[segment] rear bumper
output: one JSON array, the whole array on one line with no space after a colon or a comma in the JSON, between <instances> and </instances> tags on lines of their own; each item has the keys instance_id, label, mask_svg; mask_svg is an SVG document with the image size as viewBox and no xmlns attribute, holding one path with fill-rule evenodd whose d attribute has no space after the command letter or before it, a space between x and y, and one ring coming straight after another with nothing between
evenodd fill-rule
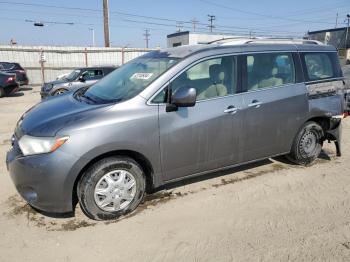
<instances>
[{"instance_id":1,"label":"rear bumper","mask_svg":"<svg viewBox=\"0 0 350 262\"><path fill-rule=\"evenodd\" d=\"M67 178L72 167L76 159L72 156L58 150L54 153L29 156L19 156L18 151L13 148L7 153L6 160L6 164L12 180L18 192L22 197L26 201L32 206L40 210L51 213L65 213L73 211L72 199L73 195L73 184L67 184Z\"/></svg>"},{"instance_id":2,"label":"rear bumper","mask_svg":"<svg viewBox=\"0 0 350 262\"><path fill-rule=\"evenodd\" d=\"M3 87L5 92L5 95L9 95L18 91L19 89L19 85L17 84L14 84L10 85Z\"/></svg>"}]
</instances>

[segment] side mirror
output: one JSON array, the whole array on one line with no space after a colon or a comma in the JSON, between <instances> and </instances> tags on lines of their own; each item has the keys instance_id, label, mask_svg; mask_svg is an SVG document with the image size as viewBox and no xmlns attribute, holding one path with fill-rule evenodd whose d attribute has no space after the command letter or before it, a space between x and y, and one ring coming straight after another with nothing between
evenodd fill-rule
<instances>
[{"instance_id":1,"label":"side mirror","mask_svg":"<svg viewBox=\"0 0 350 262\"><path fill-rule=\"evenodd\" d=\"M196 103L196 89L188 86L184 86L177 89L173 95L172 93L171 99L171 103L167 105L167 112L176 111L178 107L193 107Z\"/></svg>"},{"instance_id":2,"label":"side mirror","mask_svg":"<svg viewBox=\"0 0 350 262\"><path fill-rule=\"evenodd\" d=\"M80 75L82 76L79 76L78 80L81 82L85 82L85 80L84 75Z\"/></svg>"}]
</instances>

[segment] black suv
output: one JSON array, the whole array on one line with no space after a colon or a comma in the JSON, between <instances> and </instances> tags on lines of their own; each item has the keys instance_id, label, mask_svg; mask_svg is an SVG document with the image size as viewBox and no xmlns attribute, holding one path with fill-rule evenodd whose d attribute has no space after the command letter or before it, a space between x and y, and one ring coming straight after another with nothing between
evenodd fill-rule
<instances>
[{"instance_id":1,"label":"black suv","mask_svg":"<svg viewBox=\"0 0 350 262\"><path fill-rule=\"evenodd\" d=\"M15 73L17 82L21 85L28 85L29 81L25 70L19 63L5 62L0 62L0 71L8 73Z\"/></svg>"},{"instance_id":2,"label":"black suv","mask_svg":"<svg viewBox=\"0 0 350 262\"><path fill-rule=\"evenodd\" d=\"M16 75L14 74L5 73L0 71L0 97L2 97L6 95L8 95L18 90L19 86L18 82L16 82Z\"/></svg>"}]
</instances>

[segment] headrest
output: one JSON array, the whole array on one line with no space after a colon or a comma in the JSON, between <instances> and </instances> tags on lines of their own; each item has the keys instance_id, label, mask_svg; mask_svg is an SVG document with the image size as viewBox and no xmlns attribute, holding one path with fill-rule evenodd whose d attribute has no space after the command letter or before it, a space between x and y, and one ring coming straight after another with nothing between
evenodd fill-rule
<instances>
[{"instance_id":1,"label":"headrest","mask_svg":"<svg viewBox=\"0 0 350 262\"><path fill-rule=\"evenodd\" d=\"M215 81L223 81L225 77L225 70L223 66L218 64L214 64L209 67L209 74L211 79Z\"/></svg>"},{"instance_id":2,"label":"headrest","mask_svg":"<svg viewBox=\"0 0 350 262\"><path fill-rule=\"evenodd\" d=\"M274 67L271 72L272 76L276 76L278 73L278 68L276 67Z\"/></svg>"}]
</instances>

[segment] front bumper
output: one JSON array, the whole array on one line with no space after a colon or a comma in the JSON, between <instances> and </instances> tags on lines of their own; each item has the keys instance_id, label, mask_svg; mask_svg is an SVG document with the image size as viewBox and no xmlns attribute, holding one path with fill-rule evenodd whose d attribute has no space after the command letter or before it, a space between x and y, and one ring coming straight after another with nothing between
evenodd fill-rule
<instances>
[{"instance_id":1,"label":"front bumper","mask_svg":"<svg viewBox=\"0 0 350 262\"><path fill-rule=\"evenodd\" d=\"M19 194L32 206L40 210L51 213L65 213L73 211L72 201L74 182L67 183L69 174L72 169L72 167L77 159L70 155L58 150L53 153L29 156L21 156L19 149L15 146L7 153L6 160L6 164L12 180Z\"/></svg>"},{"instance_id":2,"label":"front bumper","mask_svg":"<svg viewBox=\"0 0 350 262\"><path fill-rule=\"evenodd\" d=\"M46 83L41 87L40 93L41 97L41 99L44 99L50 96L50 94L53 88L53 86L49 86L51 85Z\"/></svg>"},{"instance_id":3,"label":"front bumper","mask_svg":"<svg viewBox=\"0 0 350 262\"><path fill-rule=\"evenodd\" d=\"M40 93L41 99L46 99L49 95L49 93L41 91Z\"/></svg>"}]
</instances>

